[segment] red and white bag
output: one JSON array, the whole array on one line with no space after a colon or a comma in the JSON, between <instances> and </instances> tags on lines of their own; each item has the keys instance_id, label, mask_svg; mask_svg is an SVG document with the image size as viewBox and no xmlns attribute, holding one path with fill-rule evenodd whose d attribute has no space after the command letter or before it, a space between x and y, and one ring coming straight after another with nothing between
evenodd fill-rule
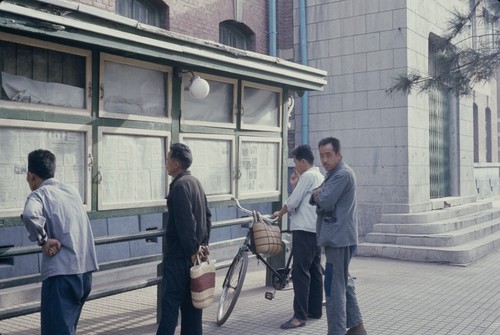
<instances>
[{"instance_id":1,"label":"red and white bag","mask_svg":"<svg viewBox=\"0 0 500 335\"><path fill-rule=\"evenodd\" d=\"M198 255L197 260L190 270L192 303L195 308L202 309L211 305L214 299L215 285L215 264L209 260L202 262Z\"/></svg>"}]
</instances>

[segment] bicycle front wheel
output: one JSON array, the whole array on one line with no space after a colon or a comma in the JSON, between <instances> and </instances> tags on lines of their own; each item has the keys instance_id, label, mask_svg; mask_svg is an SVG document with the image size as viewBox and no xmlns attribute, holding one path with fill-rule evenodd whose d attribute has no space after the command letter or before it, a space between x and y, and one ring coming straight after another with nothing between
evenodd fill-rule
<instances>
[{"instance_id":1,"label":"bicycle front wheel","mask_svg":"<svg viewBox=\"0 0 500 335\"><path fill-rule=\"evenodd\" d=\"M242 288L246 273L248 264L248 251L240 250L233 260L229 268L224 281L217 311L217 325L220 326L226 322L233 310Z\"/></svg>"}]
</instances>

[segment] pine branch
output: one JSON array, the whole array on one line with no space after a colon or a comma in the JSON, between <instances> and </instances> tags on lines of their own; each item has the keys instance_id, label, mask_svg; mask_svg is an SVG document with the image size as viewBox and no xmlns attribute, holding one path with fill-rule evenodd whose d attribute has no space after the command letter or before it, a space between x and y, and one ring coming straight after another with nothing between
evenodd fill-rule
<instances>
[{"instance_id":1,"label":"pine branch","mask_svg":"<svg viewBox=\"0 0 500 335\"><path fill-rule=\"evenodd\" d=\"M394 78L394 85L385 91L390 94L397 92L408 94L417 88L419 92L427 92L435 89L439 89L461 95L469 95L476 84L487 81L496 76L496 69L500 67L500 34L494 32L466 37L458 41L451 42L470 27L479 6L483 0L476 0L471 11L465 14L455 10L452 14L453 18L449 20L447 33L441 38L431 40L432 45L435 55L436 72L431 75L424 75L414 72L407 74L401 74ZM489 43L480 45L477 49L458 47L472 38L481 39L487 38ZM480 19L492 22L499 19L497 16L484 12ZM500 0L498 6L496 13L500 12Z\"/></svg>"}]
</instances>

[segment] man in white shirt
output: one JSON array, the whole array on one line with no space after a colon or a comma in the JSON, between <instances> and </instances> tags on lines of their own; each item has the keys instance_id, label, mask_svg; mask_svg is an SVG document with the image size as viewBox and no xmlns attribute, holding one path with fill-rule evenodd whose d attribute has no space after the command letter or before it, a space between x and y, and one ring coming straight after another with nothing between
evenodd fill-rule
<instances>
[{"instance_id":1,"label":"man in white shirt","mask_svg":"<svg viewBox=\"0 0 500 335\"><path fill-rule=\"evenodd\" d=\"M294 293L294 314L292 318L281 325L280 329L291 329L304 326L308 318L321 318L322 314L323 286L323 280L321 268L321 249L317 246L316 229L316 217L315 207L309 204L309 199L313 190L320 186L324 179L318 167L314 167L314 158L310 145L300 145L291 152L294 158L295 170L290 179L293 191L280 211L276 211L273 216L281 218L285 213L291 213L291 228L293 232L292 243L293 262L292 273Z\"/></svg>"}]
</instances>

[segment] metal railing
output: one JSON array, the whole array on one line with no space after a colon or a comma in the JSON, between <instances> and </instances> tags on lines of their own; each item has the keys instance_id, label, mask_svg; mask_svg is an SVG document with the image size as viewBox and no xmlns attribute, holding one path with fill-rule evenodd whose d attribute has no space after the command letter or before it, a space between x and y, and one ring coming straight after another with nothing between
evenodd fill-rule
<instances>
[{"instance_id":1,"label":"metal railing","mask_svg":"<svg viewBox=\"0 0 500 335\"><path fill-rule=\"evenodd\" d=\"M140 281L135 281L92 291L88 299L91 300L142 288L155 285L161 282L161 276L144 278ZM118 235L99 237L95 239L95 246L121 242L162 237L166 234L164 229L158 229L129 234ZM104 263L99 264L100 272L110 270L131 266L161 261L163 255L159 254L152 255ZM40 311L40 304L37 302L22 305L17 307L0 309L0 320L38 312ZM22 247L12 247L0 249L0 259L24 255L40 253L42 248L38 246L24 246ZM17 287L40 282L40 274L25 276L2 280L0 280L0 289ZM212 224L212 229L238 225L244 225L251 222L253 218L241 218L217 221ZM219 242L213 244L219 247L226 245L231 245L233 240L227 240ZM230 266L230 262L216 262L216 268L218 269Z\"/></svg>"}]
</instances>

